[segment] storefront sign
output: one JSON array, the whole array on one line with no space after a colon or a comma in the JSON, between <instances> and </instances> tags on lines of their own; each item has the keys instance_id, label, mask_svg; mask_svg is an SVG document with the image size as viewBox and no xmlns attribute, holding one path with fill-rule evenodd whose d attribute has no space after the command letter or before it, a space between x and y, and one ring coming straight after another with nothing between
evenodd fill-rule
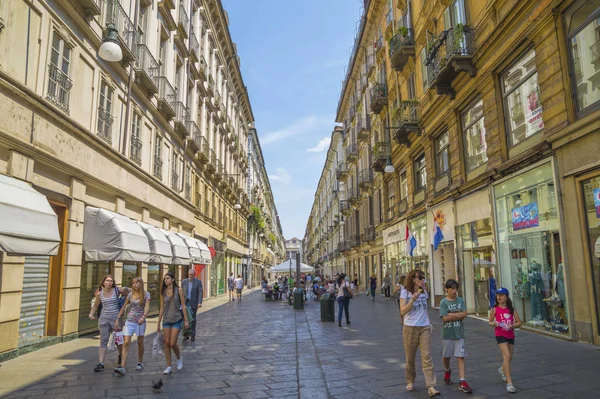
<instances>
[{"instance_id":1,"label":"storefront sign","mask_svg":"<svg viewBox=\"0 0 600 399\"><path fill-rule=\"evenodd\" d=\"M593 193L594 195L594 203L596 211L596 217L599 218L600 218L600 188L596 188Z\"/></svg>"},{"instance_id":2,"label":"storefront sign","mask_svg":"<svg viewBox=\"0 0 600 399\"><path fill-rule=\"evenodd\" d=\"M512 210L512 215L513 231L521 230L525 229L539 226L538 207L537 201L529 204L527 204Z\"/></svg>"},{"instance_id":3,"label":"storefront sign","mask_svg":"<svg viewBox=\"0 0 600 399\"><path fill-rule=\"evenodd\" d=\"M489 218L491 215L491 209L489 188L484 190L479 191L457 200L456 203L456 215L457 219L456 223L458 226L466 224L477 220Z\"/></svg>"},{"instance_id":4,"label":"storefront sign","mask_svg":"<svg viewBox=\"0 0 600 399\"><path fill-rule=\"evenodd\" d=\"M384 246L399 242L405 240L406 221L395 224L395 225L382 231L383 239L383 244Z\"/></svg>"}]
</instances>

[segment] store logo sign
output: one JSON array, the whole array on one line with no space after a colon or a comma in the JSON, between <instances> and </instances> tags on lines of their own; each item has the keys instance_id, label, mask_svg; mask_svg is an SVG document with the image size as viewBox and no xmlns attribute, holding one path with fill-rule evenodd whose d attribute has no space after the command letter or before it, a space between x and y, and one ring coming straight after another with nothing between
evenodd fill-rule
<instances>
[{"instance_id":1,"label":"store logo sign","mask_svg":"<svg viewBox=\"0 0 600 399\"><path fill-rule=\"evenodd\" d=\"M513 231L521 230L525 229L539 226L538 203L534 202L512 209L512 215Z\"/></svg>"},{"instance_id":2,"label":"store logo sign","mask_svg":"<svg viewBox=\"0 0 600 399\"><path fill-rule=\"evenodd\" d=\"M594 195L594 203L596 211L596 217L599 218L600 218L600 188L596 188L593 193Z\"/></svg>"}]
</instances>

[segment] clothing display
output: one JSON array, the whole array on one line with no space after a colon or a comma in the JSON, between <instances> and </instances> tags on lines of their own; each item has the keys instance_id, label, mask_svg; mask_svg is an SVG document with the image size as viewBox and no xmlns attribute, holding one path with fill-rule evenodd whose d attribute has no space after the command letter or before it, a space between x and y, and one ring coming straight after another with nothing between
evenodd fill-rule
<instances>
[{"instance_id":1,"label":"clothing display","mask_svg":"<svg viewBox=\"0 0 600 399\"><path fill-rule=\"evenodd\" d=\"M530 268L531 272L529 276L529 283L531 303L531 319L538 322L541 321L549 321L548 309L546 303L542 301L546 298L546 293L542 276L540 270L540 266L535 260L531 262Z\"/></svg>"}]
</instances>

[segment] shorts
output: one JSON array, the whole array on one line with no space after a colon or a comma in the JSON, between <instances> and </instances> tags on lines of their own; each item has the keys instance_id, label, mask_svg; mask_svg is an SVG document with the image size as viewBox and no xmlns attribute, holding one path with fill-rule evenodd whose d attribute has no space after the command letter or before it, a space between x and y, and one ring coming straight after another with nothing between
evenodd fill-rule
<instances>
[{"instance_id":1,"label":"shorts","mask_svg":"<svg viewBox=\"0 0 600 399\"><path fill-rule=\"evenodd\" d=\"M184 320L182 319L177 322L173 323L169 323L163 322L162 324L162 328L165 329L172 329L172 328L181 330L183 325Z\"/></svg>"},{"instance_id":2,"label":"shorts","mask_svg":"<svg viewBox=\"0 0 600 399\"><path fill-rule=\"evenodd\" d=\"M511 345L514 345L515 339L513 338L508 338L501 336L497 336L495 337L498 344L507 343Z\"/></svg>"},{"instance_id":3,"label":"shorts","mask_svg":"<svg viewBox=\"0 0 600 399\"><path fill-rule=\"evenodd\" d=\"M241 294L242 293L242 289L238 288L236 288L236 292L237 294Z\"/></svg>"},{"instance_id":4,"label":"shorts","mask_svg":"<svg viewBox=\"0 0 600 399\"><path fill-rule=\"evenodd\" d=\"M109 321L105 319L99 319L98 325L98 329L100 333L100 347L103 348L107 348L108 343L110 335L114 330L115 324L114 326L114 322Z\"/></svg>"},{"instance_id":5,"label":"shorts","mask_svg":"<svg viewBox=\"0 0 600 399\"><path fill-rule=\"evenodd\" d=\"M464 339L454 340L446 340L442 339L442 357L447 358L466 358L467 354L465 348Z\"/></svg>"},{"instance_id":6,"label":"shorts","mask_svg":"<svg viewBox=\"0 0 600 399\"><path fill-rule=\"evenodd\" d=\"M131 336L134 334L139 337L143 337L145 335L146 323L144 323L140 325L136 322L128 321L127 320L123 330L123 335L126 336Z\"/></svg>"}]
</instances>

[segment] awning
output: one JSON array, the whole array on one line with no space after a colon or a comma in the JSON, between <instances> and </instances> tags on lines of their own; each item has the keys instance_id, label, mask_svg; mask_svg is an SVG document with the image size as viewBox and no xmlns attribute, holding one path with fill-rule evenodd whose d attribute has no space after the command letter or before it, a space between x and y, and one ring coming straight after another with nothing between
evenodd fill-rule
<instances>
[{"instance_id":1,"label":"awning","mask_svg":"<svg viewBox=\"0 0 600 399\"><path fill-rule=\"evenodd\" d=\"M172 255L172 264L177 265L189 265L191 260L189 250L183 239L178 235L176 233L161 229L159 230L164 233L171 245Z\"/></svg>"},{"instance_id":2,"label":"awning","mask_svg":"<svg viewBox=\"0 0 600 399\"><path fill-rule=\"evenodd\" d=\"M211 264L212 260L212 256L210 251L207 245L203 242L197 239L194 239L198 245L200 249L201 253L201 257L208 262L201 262L199 263L206 264Z\"/></svg>"},{"instance_id":3,"label":"awning","mask_svg":"<svg viewBox=\"0 0 600 399\"><path fill-rule=\"evenodd\" d=\"M23 255L41 255L48 256L57 254L60 241L57 217L44 195L40 194L28 184L8 176L0 175L0 251Z\"/></svg>"},{"instance_id":4,"label":"awning","mask_svg":"<svg viewBox=\"0 0 600 399\"><path fill-rule=\"evenodd\" d=\"M199 241L181 233L174 233L184 240L188 248L190 257L192 263L197 264L210 264L211 262L210 252L209 252L207 247L205 252L204 249L200 247L200 244L205 245Z\"/></svg>"},{"instance_id":5,"label":"awning","mask_svg":"<svg viewBox=\"0 0 600 399\"><path fill-rule=\"evenodd\" d=\"M149 262L151 263L168 264L172 264L173 257L172 252L171 245L165 234L157 228L148 224L137 221L136 222L142 229L148 239L151 254Z\"/></svg>"},{"instance_id":6,"label":"awning","mask_svg":"<svg viewBox=\"0 0 600 399\"><path fill-rule=\"evenodd\" d=\"M148 239L139 224L125 216L104 209L87 206L85 212L83 245L86 261L118 261L149 262L151 254Z\"/></svg>"}]
</instances>

